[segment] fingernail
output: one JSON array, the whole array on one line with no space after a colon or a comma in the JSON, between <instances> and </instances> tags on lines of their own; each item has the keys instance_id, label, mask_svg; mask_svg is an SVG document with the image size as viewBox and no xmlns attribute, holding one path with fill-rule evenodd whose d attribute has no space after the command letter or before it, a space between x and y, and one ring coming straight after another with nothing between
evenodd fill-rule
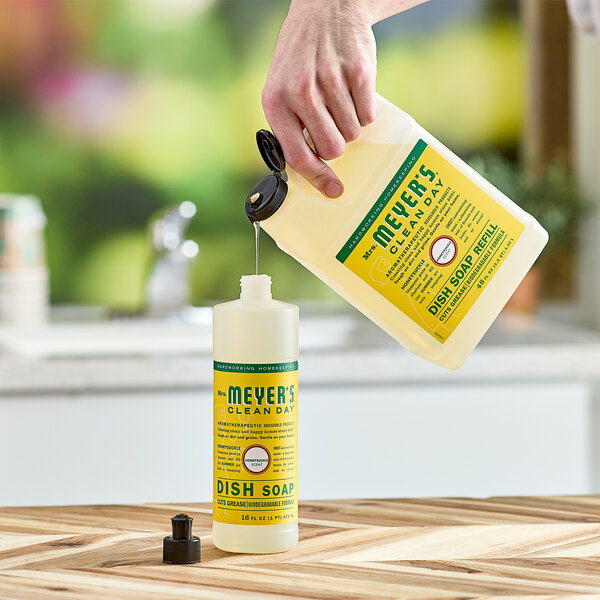
<instances>
[{"instance_id":1,"label":"fingernail","mask_svg":"<svg viewBox=\"0 0 600 600\"><path fill-rule=\"evenodd\" d=\"M331 198L336 198L340 196L342 194L343 190L342 186L339 184L334 182L328 184L325 191L327 196Z\"/></svg>"}]
</instances>

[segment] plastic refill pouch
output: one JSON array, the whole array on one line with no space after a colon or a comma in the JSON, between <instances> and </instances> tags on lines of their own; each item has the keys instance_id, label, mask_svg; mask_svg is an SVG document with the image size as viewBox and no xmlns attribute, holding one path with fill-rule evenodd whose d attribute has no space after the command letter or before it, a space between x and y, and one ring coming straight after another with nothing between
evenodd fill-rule
<instances>
[{"instance_id":1,"label":"plastic refill pouch","mask_svg":"<svg viewBox=\"0 0 600 600\"><path fill-rule=\"evenodd\" d=\"M378 96L378 117L363 129L359 138L348 144L343 155L328 163L345 184L343 196L329 200L289 167L285 178L285 160L278 142L270 132L261 129L257 135L259 151L272 173L257 183L246 198L246 213L251 221L260 221L261 227L286 251L414 354L452 370L459 367L473 350L541 252L548 239L546 231L530 216L415 122L407 113Z\"/></svg>"}]
</instances>

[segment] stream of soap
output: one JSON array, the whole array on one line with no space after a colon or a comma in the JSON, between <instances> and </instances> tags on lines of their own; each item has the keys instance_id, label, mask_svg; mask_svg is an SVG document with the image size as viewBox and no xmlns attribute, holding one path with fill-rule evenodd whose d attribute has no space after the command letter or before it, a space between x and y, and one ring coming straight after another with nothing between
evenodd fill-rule
<instances>
[{"instance_id":1,"label":"stream of soap","mask_svg":"<svg viewBox=\"0 0 600 600\"><path fill-rule=\"evenodd\" d=\"M256 221L254 222L255 236L255 274L258 275L259 273L259 246L260 226L260 222Z\"/></svg>"}]
</instances>

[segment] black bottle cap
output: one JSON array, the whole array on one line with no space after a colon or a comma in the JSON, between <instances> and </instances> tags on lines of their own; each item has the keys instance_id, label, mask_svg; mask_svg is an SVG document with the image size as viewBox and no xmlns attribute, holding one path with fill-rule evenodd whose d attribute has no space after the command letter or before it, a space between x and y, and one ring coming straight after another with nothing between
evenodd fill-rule
<instances>
[{"instance_id":1,"label":"black bottle cap","mask_svg":"<svg viewBox=\"0 0 600 600\"><path fill-rule=\"evenodd\" d=\"M265 220L274 214L279 209L286 197L288 189L287 183L278 175L272 174L260 180L251 190L246 199L245 208L246 214L251 222L261 221Z\"/></svg>"},{"instance_id":2,"label":"black bottle cap","mask_svg":"<svg viewBox=\"0 0 600 600\"><path fill-rule=\"evenodd\" d=\"M287 183L280 177L285 168L286 164L282 149L274 135L269 130L261 129L255 134L259 151L268 168L272 170L272 174L260 180L252 189L246 198L245 207L246 214L251 222L259 222L267 219L277 211L285 199L288 189Z\"/></svg>"},{"instance_id":3,"label":"black bottle cap","mask_svg":"<svg viewBox=\"0 0 600 600\"><path fill-rule=\"evenodd\" d=\"M192 525L193 519L187 515L181 513L172 517L172 536L165 537L163 541L163 562L171 564L192 564L200 562L201 558L201 544L200 539L196 536L192 536Z\"/></svg>"},{"instance_id":4,"label":"black bottle cap","mask_svg":"<svg viewBox=\"0 0 600 600\"><path fill-rule=\"evenodd\" d=\"M282 149L274 134L267 130L261 128L256 135L256 139L260 154L269 169L276 173L280 173L285 170L286 164Z\"/></svg>"}]
</instances>

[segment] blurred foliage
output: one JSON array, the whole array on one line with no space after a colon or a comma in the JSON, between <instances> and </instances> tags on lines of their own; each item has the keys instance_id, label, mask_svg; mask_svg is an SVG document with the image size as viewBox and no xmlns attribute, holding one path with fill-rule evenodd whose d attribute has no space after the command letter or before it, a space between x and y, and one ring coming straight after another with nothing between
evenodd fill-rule
<instances>
[{"instance_id":1,"label":"blurred foliage","mask_svg":"<svg viewBox=\"0 0 600 600\"><path fill-rule=\"evenodd\" d=\"M145 273L144 265L147 258L147 243L146 236L138 231L129 232L125 231L107 237L94 246L92 251L86 255L74 284L75 291L83 295L90 295L96 303L116 306L122 309L136 310L143 302L144 277Z\"/></svg>"},{"instance_id":2,"label":"blurred foliage","mask_svg":"<svg viewBox=\"0 0 600 600\"><path fill-rule=\"evenodd\" d=\"M389 42L379 51L378 66L378 88L382 95L401 107L448 146L461 153L490 144L503 147L512 147L518 139L522 126L525 77L521 33L515 21L500 20L480 23L477 27L466 24L455 24L438 33L434 38L422 35L411 40L399 39Z\"/></svg>"},{"instance_id":3,"label":"blurred foliage","mask_svg":"<svg viewBox=\"0 0 600 600\"><path fill-rule=\"evenodd\" d=\"M506 159L497 153L487 153L473 158L470 162L472 167L526 211L536 218L549 235L549 241L542 254L541 260L550 255L558 248L569 251L575 245L578 230L577 223L585 210L586 204L575 183L570 176L566 164L560 160L550 164L541 172L534 175L525 173L520 166Z\"/></svg>"},{"instance_id":4,"label":"blurred foliage","mask_svg":"<svg viewBox=\"0 0 600 600\"><path fill-rule=\"evenodd\" d=\"M4 0L0 4L0 23L11 23L5 28L0 59L0 191L34 193L41 198L49 219L47 238L53 301L102 303L133 308L143 300L143 279L149 255L146 233L147 218L159 207L190 200L199 208L188 234L198 242L201 251L192 273L194 303L237 295L240 275L253 270L253 232L241 208L247 191L265 171L254 142L255 131L266 124L259 99L279 28L288 7L284 0ZM434 0L403 15L398 15L375 28L378 44L378 90L409 113L462 156L493 145L514 156L521 128L523 92L523 40L515 13L498 10L497 1ZM261 270L272 274L275 292L282 298L325 298L334 293L262 235ZM443 14L444 23L433 26L434 16ZM408 31L402 28L405 17L412 23Z\"/></svg>"}]
</instances>

